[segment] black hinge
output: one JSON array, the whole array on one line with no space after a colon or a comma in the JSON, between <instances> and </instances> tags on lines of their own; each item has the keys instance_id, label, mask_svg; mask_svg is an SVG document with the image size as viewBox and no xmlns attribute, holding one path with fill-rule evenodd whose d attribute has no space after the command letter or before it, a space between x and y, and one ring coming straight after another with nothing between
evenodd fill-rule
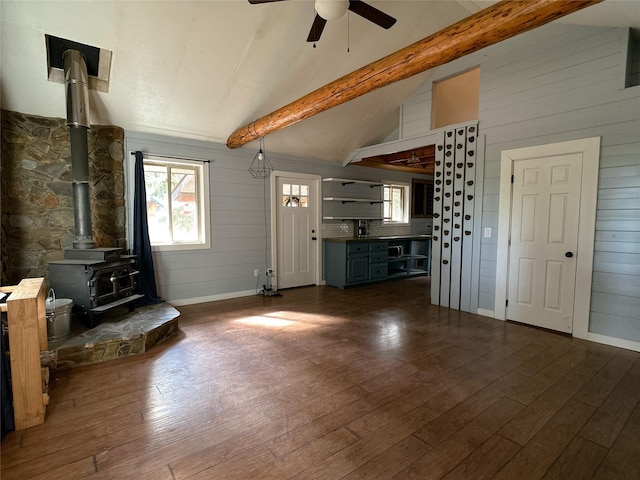
<instances>
[{"instance_id":1,"label":"black hinge","mask_svg":"<svg viewBox=\"0 0 640 480\"><path fill-rule=\"evenodd\" d=\"M513 185L514 181L514 176L512 173L511 178L511 182Z\"/></svg>"},{"instance_id":2,"label":"black hinge","mask_svg":"<svg viewBox=\"0 0 640 480\"><path fill-rule=\"evenodd\" d=\"M506 307L508 307L508 298L506 301Z\"/></svg>"}]
</instances>

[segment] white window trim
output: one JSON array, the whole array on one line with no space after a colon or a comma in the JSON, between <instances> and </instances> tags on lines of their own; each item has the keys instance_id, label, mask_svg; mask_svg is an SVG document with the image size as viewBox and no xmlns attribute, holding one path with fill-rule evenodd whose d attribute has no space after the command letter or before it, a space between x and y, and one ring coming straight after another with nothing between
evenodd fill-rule
<instances>
[{"instance_id":1,"label":"white window trim","mask_svg":"<svg viewBox=\"0 0 640 480\"><path fill-rule=\"evenodd\" d=\"M199 208L201 213L201 217L200 234L204 241L200 243L193 243L187 242L183 243L161 244L151 245L152 251L178 251L207 249L211 249L211 236L210 197L209 191L210 179L210 165L208 161L203 161L181 159L176 156L174 159L170 158L151 155L145 155L143 160L147 161L175 165L193 165L201 168L202 175L199 179L201 191Z\"/></svg>"},{"instance_id":2,"label":"white window trim","mask_svg":"<svg viewBox=\"0 0 640 480\"><path fill-rule=\"evenodd\" d=\"M382 219L382 226L403 226L410 225L410 206L411 188L411 184L406 182L390 181L382 180L383 185L381 193L384 205L384 189L386 186L400 187L404 188L404 193L403 204L404 202L403 211L404 221L400 222L395 222L390 220ZM382 205L382 213L384 213L384 207Z\"/></svg>"}]
</instances>

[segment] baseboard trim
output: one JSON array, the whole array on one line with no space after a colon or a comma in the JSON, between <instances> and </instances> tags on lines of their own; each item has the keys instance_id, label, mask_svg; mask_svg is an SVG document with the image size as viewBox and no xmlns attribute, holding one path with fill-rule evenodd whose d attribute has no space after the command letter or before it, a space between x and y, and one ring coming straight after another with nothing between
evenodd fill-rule
<instances>
[{"instance_id":1,"label":"baseboard trim","mask_svg":"<svg viewBox=\"0 0 640 480\"><path fill-rule=\"evenodd\" d=\"M495 318L495 312L491 310L482 309L478 308L477 313L477 315L493 318Z\"/></svg>"},{"instance_id":2,"label":"baseboard trim","mask_svg":"<svg viewBox=\"0 0 640 480\"><path fill-rule=\"evenodd\" d=\"M254 295L258 295L257 294L256 290L246 290L248 291L232 292L221 294L213 295L180 299L171 299L167 300L171 305L176 306L183 306L202 303L212 302L222 300L242 297Z\"/></svg>"},{"instance_id":3,"label":"baseboard trim","mask_svg":"<svg viewBox=\"0 0 640 480\"><path fill-rule=\"evenodd\" d=\"M588 332L587 335L587 340L599 343L617 347L629 350L640 352L640 342L637 342L629 340L621 339L604 335Z\"/></svg>"}]
</instances>

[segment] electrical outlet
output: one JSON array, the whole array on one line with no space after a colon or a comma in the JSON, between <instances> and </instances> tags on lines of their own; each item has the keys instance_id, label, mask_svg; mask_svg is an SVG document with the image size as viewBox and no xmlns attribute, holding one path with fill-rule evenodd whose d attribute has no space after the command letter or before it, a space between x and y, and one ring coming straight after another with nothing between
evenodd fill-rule
<instances>
[{"instance_id":1,"label":"electrical outlet","mask_svg":"<svg viewBox=\"0 0 640 480\"><path fill-rule=\"evenodd\" d=\"M492 234L491 227L485 227L484 230L484 237L486 238L490 238Z\"/></svg>"},{"instance_id":2,"label":"electrical outlet","mask_svg":"<svg viewBox=\"0 0 640 480\"><path fill-rule=\"evenodd\" d=\"M254 277L258 277L259 275L259 271L258 269L254 269Z\"/></svg>"}]
</instances>

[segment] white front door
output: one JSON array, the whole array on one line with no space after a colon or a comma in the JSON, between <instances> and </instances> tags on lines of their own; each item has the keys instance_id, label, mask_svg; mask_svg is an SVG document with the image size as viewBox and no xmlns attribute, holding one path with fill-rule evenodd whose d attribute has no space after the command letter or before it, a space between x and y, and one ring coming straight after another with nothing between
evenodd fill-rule
<instances>
[{"instance_id":1,"label":"white front door","mask_svg":"<svg viewBox=\"0 0 640 480\"><path fill-rule=\"evenodd\" d=\"M507 319L572 334L576 269L576 262L580 261L578 253L578 236L582 167L582 154L571 154L516 160L513 164L513 189L510 238L511 244L509 256Z\"/></svg>"},{"instance_id":2,"label":"white front door","mask_svg":"<svg viewBox=\"0 0 640 480\"><path fill-rule=\"evenodd\" d=\"M317 180L311 178L278 176L276 183L276 204L277 214L276 218L277 238L277 288L286 288L316 284L316 264L319 233L319 222L316 214L317 210L316 201Z\"/></svg>"}]
</instances>

